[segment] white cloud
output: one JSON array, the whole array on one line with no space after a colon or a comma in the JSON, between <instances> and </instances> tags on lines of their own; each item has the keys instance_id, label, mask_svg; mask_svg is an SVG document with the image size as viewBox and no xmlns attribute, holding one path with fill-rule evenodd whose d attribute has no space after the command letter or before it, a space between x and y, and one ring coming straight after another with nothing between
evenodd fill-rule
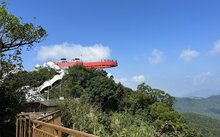
<instances>
[{"instance_id":1,"label":"white cloud","mask_svg":"<svg viewBox=\"0 0 220 137\"><path fill-rule=\"evenodd\" d=\"M184 60L185 61L189 62L190 61L198 56L199 56L199 52L195 50L185 49L184 51L183 49L180 55L180 58Z\"/></svg>"},{"instance_id":2,"label":"white cloud","mask_svg":"<svg viewBox=\"0 0 220 137\"><path fill-rule=\"evenodd\" d=\"M212 73L208 71L209 72L205 72L197 75L193 77L193 81L195 85L203 84L209 81L209 80L212 75Z\"/></svg>"},{"instance_id":3,"label":"white cloud","mask_svg":"<svg viewBox=\"0 0 220 137\"><path fill-rule=\"evenodd\" d=\"M125 84L127 84L125 83L129 80L128 79L124 77L122 78L115 78L115 82L117 83L121 82L119 83Z\"/></svg>"},{"instance_id":4,"label":"white cloud","mask_svg":"<svg viewBox=\"0 0 220 137\"><path fill-rule=\"evenodd\" d=\"M214 45L213 49L211 51L210 49L210 54L213 55L220 55L220 40L219 40L215 42Z\"/></svg>"},{"instance_id":5,"label":"white cloud","mask_svg":"<svg viewBox=\"0 0 220 137\"><path fill-rule=\"evenodd\" d=\"M132 82L133 81L137 83L141 83L145 81L145 76L141 75L136 75L138 76L133 76L132 78Z\"/></svg>"},{"instance_id":6,"label":"white cloud","mask_svg":"<svg viewBox=\"0 0 220 137\"><path fill-rule=\"evenodd\" d=\"M115 82L118 83L120 82L121 83L126 86L130 87L130 88L134 87L132 88L136 88L137 84L139 84L147 81L148 79L149 81L149 77L146 78L144 75L136 75L132 77L127 78L129 77L114 78Z\"/></svg>"},{"instance_id":7,"label":"white cloud","mask_svg":"<svg viewBox=\"0 0 220 137\"><path fill-rule=\"evenodd\" d=\"M73 44L65 43L61 44L59 44L48 46L42 46L38 51L37 55L37 59L43 61L54 60L58 60L61 58L73 59L74 58L80 58L85 61L92 61L97 60L106 59L110 57L110 51L109 47L104 46L100 44L96 44L91 46L85 46Z\"/></svg>"},{"instance_id":8,"label":"white cloud","mask_svg":"<svg viewBox=\"0 0 220 137\"><path fill-rule=\"evenodd\" d=\"M149 63L152 64L156 64L161 62L163 58L163 52L160 51L156 49L155 48L152 52L152 56L148 58Z\"/></svg>"}]
</instances>

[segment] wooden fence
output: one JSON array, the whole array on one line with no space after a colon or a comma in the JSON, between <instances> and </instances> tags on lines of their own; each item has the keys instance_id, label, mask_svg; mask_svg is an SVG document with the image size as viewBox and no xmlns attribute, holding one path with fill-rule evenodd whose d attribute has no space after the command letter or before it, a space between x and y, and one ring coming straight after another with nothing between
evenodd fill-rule
<instances>
[{"instance_id":1,"label":"wooden fence","mask_svg":"<svg viewBox=\"0 0 220 137\"><path fill-rule=\"evenodd\" d=\"M46 115L42 117L38 116L40 114L34 113L24 113L20 114L17 116L16 127L16 137L60 137L65 134L66 135L70 137L97 137L97 136L83 132L72 129L66 128L61 126L61 122L60 113L61 112L57 111ZM35 118L38 117L40 118Z\"/></svg>"}]
</instances>

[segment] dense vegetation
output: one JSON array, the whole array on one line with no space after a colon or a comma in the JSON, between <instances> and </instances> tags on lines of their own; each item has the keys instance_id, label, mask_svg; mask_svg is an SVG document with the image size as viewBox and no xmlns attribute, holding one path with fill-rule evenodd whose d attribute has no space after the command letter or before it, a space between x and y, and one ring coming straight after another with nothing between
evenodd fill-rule
<instances>
[{"instance_id":1,"label":"dense vegetation","mask_svg":"<svg viewBox=\"0 0 220 137\"><path fill-rule=\"evenodd\" d=\"M220 120L215 119L205 116L193 113L183 113L184 118L189 122L192 127L196 127L201 133L203 136L208 137L219 137L220 133Z\"/></svg>"},{"instance_id":2,"label":"dense vegetation","mask_svg":"<svg viewBox=\"0 0 220 137\"><path fill-rule=\"evenodd\" d=\"M62 119L65 126L101 136L109 136L118 137L129 136L133 137L138 136L142 137L151 136L200 136L198 132L189 126L182 116L172 108L174 101L173 97L161 90L152 88L144 83L140 84L135 91L125 87L122 84L114 82L113 77L108 77L106 72L103 70L87 69L80 66L70 67L67 75L63 78L62 85L62 95L66 100L59 102L62 113ZM56 98L59 96L55 93L61 89L59 87L58 89L54 89L50 92L51 98Z\"/></svg>"},{"instance_id":3,"label":"dense vegetation","mask_svg":"<svg viewBox=\"0 0 220 137\"><path fill-rule=\"evenodd\" d=\"M37 43L44 39L47 35L45 30L40 26L35 25L31 23L26 23L20 18L12 14L7 11L7 3L0 1L0 59L0 137L2 132L7 132L7 136L12 136L15 134L15 130L13 130L15 127L15 115L21 111L25 102L25 93L22 87L28 85L33 86L37 86L41 83L40 79L44 79L50 78L46 76L36 79L34 78L37 72L32 72L30 73L23 71L21 54L22 56L22 48L27 47L29 48L33 46L34 43ZM48 70L44 70L45 74L48 74Z\"/></svg>"},{"instance_id":4,"label":"dense vegetation","mask_svg":"<svg viewBox=\"0 0 220 137\"><path fill-rule=\"evenodd\" d=\"M113 77L108 77L106 72L102 70L90 69L83 68L82 66L76 66L69 69L69 72L62 81L62 94L65 98L65 100L59 102L60 109L62 110L62 121L65 126L101 136L111 136L116 137L129 136L133 137L138 136L143 137L150 136L148 137L157 136L200 136L198 132L190 127L181 115L172 108L174 102L174 98L165 92L158 89L153 89L149 86L143 83L138 86L136 92L123 86L122 84L114 82ZM16 73L10 73L1 85L0 99L1 107L0 115L3 122L0 126L6 129L14 127L15 119L15 115L21 111L25 102L25 90L21 90L23 86L38 87L46 80L50 79L56 74L55 71L45 68L38 71L28 72L24 71L20 71ZM50 92L51 98L57 99L59 95L57 93L60 88L55 88Z\"/></svg>"},{"instance_id":5,"label":"dense vegetation","mask_svg":"<svg viewBox=\"0 0 220 137\"><path fill-rule=\"evenodd\" d=\"M220 134L220 120L219 122L220 116L220 95L216 95L218 96L213 96L206 98L176 98L175 105L174 103L174 108L181 113L183 113L183 115L188 122L189 122L192 127L195 127L200 130L201 133L205 136L214 137L218 137Z\"/></svg>"},{"instance_id":6,"label":"dense vegetation","mask_svg":"<svg viewBox=\"0 0 220 137\"><path fill-rule=\"evenodd\" d=\"M26 103L25 94L27 90L31 87L37 87L41 85L45 80L49 80L50 79L56 74L54 70L49 70L45 68L38 71L28 72L24 71L20 71L16 73L11 73L7 75L7 76L2 83L0 87L0 127L6 131L10 131L15 128L15 116L22 111L24 111L24 104ZM10 134L14 134L13 132L9 132Z\"/></svg>"},{"instance_id":7,"label":"dense vegetation","mask_svg":"<svg viewBox=\"0 0 220 137\"><path fill-rule=\"evenodd\" d=\"M212 96L207 98L176 98L176 103L175 101L174 107L177 111L182 112L188 112L195 113L212 117L213 118L220 119L220 95L216 96Z\"/></svg>"}]
</instances>

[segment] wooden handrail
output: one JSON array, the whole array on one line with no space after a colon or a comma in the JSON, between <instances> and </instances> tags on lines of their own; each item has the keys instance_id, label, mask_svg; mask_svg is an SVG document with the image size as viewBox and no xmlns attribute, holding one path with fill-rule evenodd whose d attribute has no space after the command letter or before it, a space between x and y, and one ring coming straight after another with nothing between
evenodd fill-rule
<instances>
[{"instance_id":1,"label":"wooden handrail","mask_svg":"<svg viewBox=\"0 0 220 137\"><path fill-rule=\"evenodd\" d=\"M56 110L58 111L55 111L49 114L39 118L36 120L41 120L49 116L50 116L60 113L60 110Z\"/></svg>"},{"instance_id":2,"label":"wooden handrail","mask_svg":"<svg viewBox=\"0 0 220 137\"><path fill-rule=\"evenodd\" d=\"M67 128L60 126L48 123L47 123L40 121L36 120L32 120L30 121L34 124L37 124L48 127L53 128L61 132L66 133L70 135L73 135L77 137L99 137L91 134L90 134L79 131L72 129Z\"/></svg>"}]
</instances>

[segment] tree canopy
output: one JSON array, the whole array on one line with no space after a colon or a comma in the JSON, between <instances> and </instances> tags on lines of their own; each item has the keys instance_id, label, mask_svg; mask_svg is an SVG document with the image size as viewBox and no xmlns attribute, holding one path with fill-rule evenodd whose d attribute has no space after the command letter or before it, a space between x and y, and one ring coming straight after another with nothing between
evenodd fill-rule
<instances>
[{"instance_id":1,"label":"tree canopy","mask_svg":"<svg viewBox=\"0 0 220 137\"><path fill-rule=\"evenodd\" d=\"M44 82L50 79L57 73L53 70L49 70L46 68L31 72L24 71L20 71L16 73L11 73L5 78L0 87L0 127L4 127L5 130L8 130L15 129L15 121L16 115L22 111L24 111L24 105L26 102L25 94L26 94L28 87L32 87L32 88L40 86Z\"/></svg>"},{"instance_id":2,"label":"tree canopy","mask_svg":"<svg viewBox=\"0 0 220 137\"><path fill-rule=\"evenodd\" d=\"M73 127L76 129L102 136L123 137L123 136L130 137L138 136L142 137L149 136L181 136L192 137L201 136L197 131L190 127L182 116L172 108L175 98L159 89L155 89L144 83L140 84L135 91L124 86L120 83L116 83L113 77L108 77L106 72L104 70L94 69L87 69L81 66L75 66L68 69L68 72L63 79L61 87L62 91L62 95L66 99L64 102L60 102L60 108L63 114L63 123L68 127ZM57 98L55 93L60 91L54 89L51 94L53 98ZM83 123L83 127L79 126ZM84 116L78 116L82 114Z\"/></svg>"},{"instance_id":3,"label":"tree canopy","mask_svg":"<svg viewBox=\"0 0 220 137\"><path fill-rule=\"evenodd\" d=\"M14 68L22 68L21 50L22 47L32 47L34 43L38 43L44 39L47 35L46 31L40 26L35 25L32 23L24 23L21 18L18 17L8 12L6 3L0 1L0 80L2 80L3 75L8 72L13 71Z\"/></svg>"},{"instance_id":4,"label":"tree canopy","mask_svg":"<svg viewBox=\"0 0 220 137\"><path fill-rule=\"evenodd\" d=\"M21 19L12 14L9 13L6 8L6 3L3 3L3 1L0 5L0 52L4 52L17 49L22 46L26 45L28 46L32 46L34 42L39 42L44 38L45 38L47 34L45 30L40 26L36 26L32 23L23 23Z\"/></svg>"},{"instance_id":5,"label":"tree canopy","mask_svg":"<svg viewBox=\"0 0 220 137\"><path fill-rule=\"evenodd\" d=\"M22 60L21 56L23 47L32 47L34 43L38 43L44 39L47 35L46 31L40 26L36 25L32 23L24 23L22 19L8 12L6 3L0 1L0 128L6 130L4 131L15 129L15 117L22 109L25 102L25 93L22 89L22 87L30 85L31 87L37 86L49 78L47 71L49 70L44 70L37 72L32 72L28 73L28 72L22 70ZM8 132L8 135L14 134L14 132ZM36 75L36 73L43 74L47 75Z\"/></svg>"}]
</instances>

